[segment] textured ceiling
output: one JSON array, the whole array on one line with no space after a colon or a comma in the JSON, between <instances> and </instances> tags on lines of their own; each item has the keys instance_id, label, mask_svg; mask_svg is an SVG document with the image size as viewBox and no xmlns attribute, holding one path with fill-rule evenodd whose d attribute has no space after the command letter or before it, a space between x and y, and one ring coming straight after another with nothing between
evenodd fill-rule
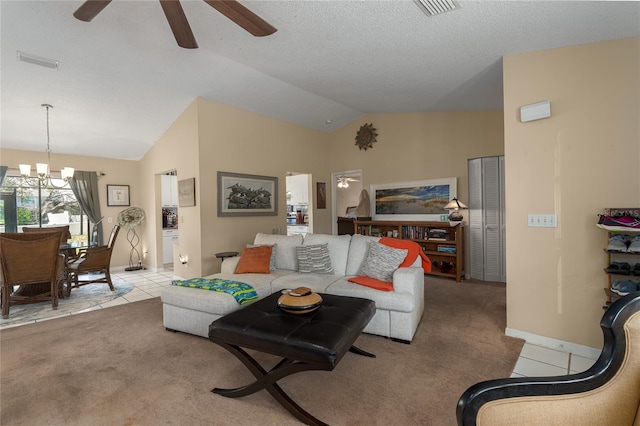
<instances>
[{"instance_id":1,"label":"textured ceiling","mask_svg":"<svg viewBox=\"0 0 640 426\"><path fill-rule=\"evenodd\" d=\"M461 9L435 17L427 17L414 1L240 1L279 30L265 38L254 38L201 0L182 0L183 7L200 49L188 50L177 46L158 1L114 1L90 23L77 21L72 14L83 1L0 1L1 71L1 147L43 152L46 144L44 103L51 103L51 147L54 152L124 159L140 159L177 117L198 96L313 128L330 132L366 113L502 109L502 56L557 47L640 35L640 2L504 1L460 1ZM16 61L17 51L61 61L58 71Z\"/></svg>"}]
</instances>

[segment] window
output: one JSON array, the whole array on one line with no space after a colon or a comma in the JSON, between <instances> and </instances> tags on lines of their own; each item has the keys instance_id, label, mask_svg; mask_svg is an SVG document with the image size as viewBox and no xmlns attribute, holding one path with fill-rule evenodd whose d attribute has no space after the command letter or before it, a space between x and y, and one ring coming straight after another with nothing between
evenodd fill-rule
<instances>
[{"instance_id":1,"label":"window","mask_svg":"<svg viewBox=\"0 0 640 426\"><path fill-rule=\"evenodd\" d=\"M83 212L76 198L68 184L64 184L63 180L53 178L54 184L62 188L43 187L37 178L29 178L26 183L23 178L15 175L11 176L9 171L0 188L0 232L20 232L24 226L39 226L43 227L69 224L72 238L78 240L88 239L89 220Z\"/></svg>"}]
</instances>

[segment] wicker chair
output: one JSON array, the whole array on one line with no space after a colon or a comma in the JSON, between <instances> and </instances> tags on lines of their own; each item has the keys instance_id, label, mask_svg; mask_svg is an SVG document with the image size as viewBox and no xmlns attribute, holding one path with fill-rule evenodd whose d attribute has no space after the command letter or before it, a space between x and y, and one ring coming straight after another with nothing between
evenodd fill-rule
<instances>
[{"instance_id":1,"label":"wicker chair","mask_svg":"<svg viewBox=\"0 0 640 426\"><path fill-rule=\"evenodd\" d=\"M104 283L108 284L111 291L115 290L111 280L110 271L110 262L113 249L118 234L121 226L115 225L112 230L107 246L92 247L85 249L81 249L78 259L67 264L67 296L69 296L72 286L78 288L81 286L94 283ZM104 274L104 276L95 278L91 277L81 281L78 276L93 273Z\"/></svg>"},{"instance_id":2,"label":"wicker chair","mask_svg":"<svg viewBox=\"0 0 640 426\"><path fill-rule=\"evenodd\" d=\"M60 244L65 244L71 235L70 234L69 225L65 225L63 226L37 227L23 227L22 230L25 233L49 233L53 232L60 233Z\"/></svg>"},{"instance_id":3,"label":"wicker chair","mask_svg":"<svg viewBox=\"0 0 640 426\"><path fill-rule=\"evenodd\" d=\"M465 391L458 402L457 413L458 424L462 426L485 425L631 425L640 425L640 292L635 292L617 300L608 309L600 323L604 336L604 343L601 355L591 368L582 373L553 377L533 377L498 379L478 383Z\"/></svg>"},{"instance_id":4,"label":"wicker chair","mask_svg":"<svg viewBox=\"0 0 640 426\"><path fill-rule=\"evenodd\" d=\"M10 306L20 304L51 300L53 310L57 309L59 293L61 291L64 280L64 256L59 253L59 232L51 232L47 233L0 233L0 263L2 270L1 304L3 318L8 318ZM19 289L13 292L13 286L19 286Z\"/></svg>"},{"instance_id":5,"label":"wicker chair","mask_svg":"<svg viewBox=\"0 0 640 426\"><path fill-rule=\"evenodd\" d=\"M36 227L23 227L22 230L25 233L38 233L59 232L60 240L60 245L65 244L71 236L70 232L69 225L62 225L60 226ZM69 249L62 252L68 259L75 256L75 249Z\"/></svg>"}]
</instances>

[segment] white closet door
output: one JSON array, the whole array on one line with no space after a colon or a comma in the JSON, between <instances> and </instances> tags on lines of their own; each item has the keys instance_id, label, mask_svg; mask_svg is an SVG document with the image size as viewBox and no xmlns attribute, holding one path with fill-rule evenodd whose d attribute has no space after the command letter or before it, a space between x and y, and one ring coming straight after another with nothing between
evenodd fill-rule
<instances>
[{"instance_id":1,"label":"white closet door","mask_svg":"<svg viewBox=\"0 0 640 426\"><path fill-rule=\"evenodd\" d=\"M472 159L468 161L469 191L469 273L471 278L488 281L506 282L506 239L504 221L504 156Z\"/></svg>"},{"instance_id":2,"label":"white closet door","mask_svg":"<svg viewBox=\"0 0 640 426\"><path fill-rule=\"evenodd\" d=\"M468 203L469 209L469 274L472 279L484 280L484 250L482 200L482 159L473 159L468 161L469 197Z\"/></svg>"},{"instance_id":3,"label":"white closet door","mask_svg":"<svg viewBox=\"0 0 640 426\"><path fill-rule=\"evenodd\" d=\"M498 157L482 158L483 182L483 219L484 241L484 281L500 281L502 273L502 262L501 199L500 170Z\"/></svg>"}]
</instances>

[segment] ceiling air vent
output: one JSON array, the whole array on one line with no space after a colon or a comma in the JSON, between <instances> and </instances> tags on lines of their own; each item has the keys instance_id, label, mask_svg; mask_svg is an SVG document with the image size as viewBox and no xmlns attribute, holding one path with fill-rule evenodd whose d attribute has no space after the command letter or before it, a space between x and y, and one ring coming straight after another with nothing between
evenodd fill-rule
<instances>
[{"instance_id":1,"label":"ceiling air vent","mask_svg":"<svg viewBox=\"0 0 640 426\"><path fill-rule=\"evenodd\" d=\"M460 8L460 6L451 0L415 0L420 7L428 16L432 16L455 10Z\"/></svg>"},{"instance_id":2,"label":"ceiling air vent","mask_svg":"<svg viewBox=\"0 0 640 426\"><path fill-rule=\"evenodd\" d=\"M59 62L60 61L41 57L35 55L29 54L19 51L17 51L17 57L18 61L29 63L53 69L58 69Z\"/></svg>"}]
</instances>

